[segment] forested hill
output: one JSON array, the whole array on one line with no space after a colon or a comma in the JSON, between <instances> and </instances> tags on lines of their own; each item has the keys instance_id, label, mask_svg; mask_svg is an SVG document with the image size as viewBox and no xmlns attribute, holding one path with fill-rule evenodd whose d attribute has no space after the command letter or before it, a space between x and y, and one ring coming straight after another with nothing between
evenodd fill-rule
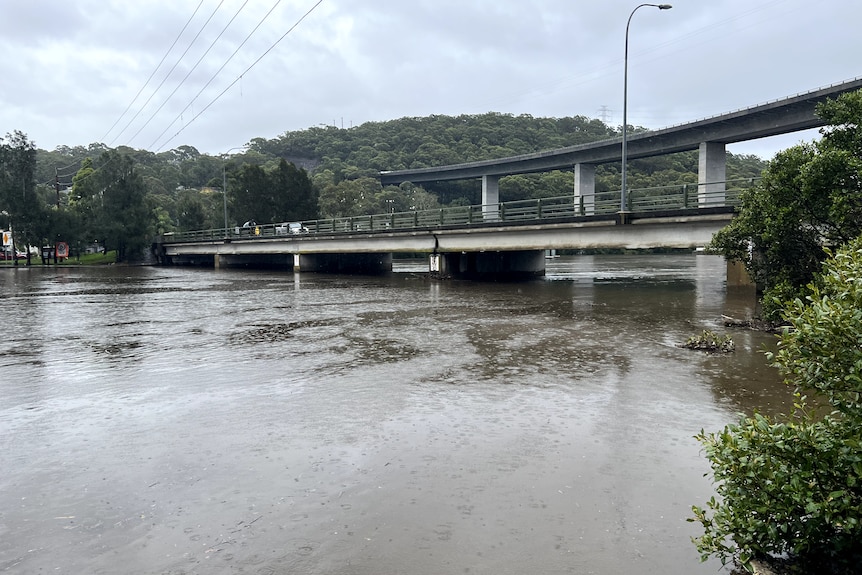
<instances>
[{"instance_id":1,"label":"forested hill","mask_svg":"<svg viewBox=\"0 0 862 575\"><path fill-rule=\"evenodd\" d=\"M345 130L331 126L286 133L276 139L253 139L250 148L269 156L282 157L330 176L326 180L336 182L367 176L373 177L380 171L428 167L499 158L577 145L621 136L621 131L598 120L580 116L560 118L537 118L527 115L488 113L479 115L444 116L440 115L368 123ZM697 152L689 152L631 162L630 186L634 188L697 182ZM557 174L508 177L501 181L502 200L511 200L531 197L564 195L572 189L571 179ZM727 179L745 178L759 175L766 163L756 156L728 154ZM443 203L450 203L460 196L476 202L478 182L427 184L429 191L435 192ZM597 187L599 191L618 189L620 185L619 165L600 166L597 173ZM635 128L634 132L642 132L644 128Z\"/></svg>"},{"instance_id":2,"label":"forested hill","mask_svg":"<svg viewBox=\"0 0 862 575\"><path fill-rule=\"evenodd\" d=\"M331 126L287 133L272 140L255 139L251 142L255 149L268 154L288 158L308 158L337 160L345 165L374 171L418 168L484 160L558 148L605 139L619 135L601 121L583 117L537 118L527 115L516 116L494 113L478 115L412 117L384 122L371 122L346 130Z\"/></svg>"},{"instance_id":3,"label":"forested hill","mask_svg":"<svg viewBox=\"0 0 862 575\"><path fill-rule=\"evenodd\" d=\"M263 221L263 217L293 218L301 214L257 215L254 206L246 206L235 190L255 185L272 187L263 174L275 174L282 158L308 171L318 203L317 214L302 213L301 218L345 216L480 202L480 183L472 181L381 188L376 176L379 171L436 166L496 158L560 148L620 136L620 131L598 120L580 116L560 118L538 118L527 115L489 114L449 116L438 115L367 123L346 129L330 126L287 132L273 139L253 138L245 152L233 155L226 162L218 156L202 154L192 146L181 146L159 154L120 146L115 151L132 159L146 186L146 191L157 217L156 228L164 231L199 226L222 227L221 196L215 197L212 189L220 190L226 174L232 224L246 217ZM633 188L689 183L697 181L697 152L689 152L630 162L629 185ZM95 161L108 149L102 144L92 144L88 147L59 147L52 151L37 150L36 179L42 194L49 199L54 195L55 173L64 188L87 156ZM552 173L504 177L499 184L502 201L572 194L572 173ZM755 156L728 155L727 179L757 177L766 164ZM619 164L598 167L596 181L597 192L620 188ZM256 197L257 205L266 204L268 196L263 192Z\"/></svg>"}]
</instances>

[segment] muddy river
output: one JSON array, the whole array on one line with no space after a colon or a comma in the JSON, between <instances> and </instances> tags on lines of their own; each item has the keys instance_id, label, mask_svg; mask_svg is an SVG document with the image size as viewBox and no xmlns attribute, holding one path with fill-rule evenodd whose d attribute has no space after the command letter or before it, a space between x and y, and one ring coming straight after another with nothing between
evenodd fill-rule
<instances>
[{"instance_id":1,"label":"muddy river","mask_svg":"<svg viewBox=\"0 0 862 575\"><path fill-rule=\"evenodd\" d=\"M725 334L720 315L751 315L752 294L726 291L723 260L709 256L568 256L549 261L546 279L522 283L431 282L422 275L424 265L397 263L393 275L379 278L246 271L127 267L0 270L0 574L336 574L345 575L721 573L718 562L701 563L690 538L700 530L685 519L713 494L706 463L693 436L701 429L717 429L755 407L768 413L788 406L790 395L759 350L774 344L772 335L732 330L737 350L728 356L711 356L677 347L689 336L711 328Z\"/></svg>"}]
</instances>

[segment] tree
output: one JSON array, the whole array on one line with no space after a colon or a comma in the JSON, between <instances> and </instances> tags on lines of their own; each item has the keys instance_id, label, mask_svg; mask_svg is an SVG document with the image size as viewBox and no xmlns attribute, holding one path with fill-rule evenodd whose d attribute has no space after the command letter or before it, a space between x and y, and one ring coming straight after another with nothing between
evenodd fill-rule
<instances>
[{"instance_id":1,"label":"tree","mask_svg":"<svg viewBox=\"0 0 862 575\"><path fill-rule=\"evenodd\" d=\"M297 166L282 159L279 165L279 172L286 172L286 188L289 199L288 210L284 219L289 220L298 220L317 219L319 212L318 195L306 170Z\"/></svg>"},{"instance_id":2,"label":"tree","mask_svg":"<svg viewBox=\"0 0 862 575\"><path fill-rule=\"evenodd\" d=\"M199 193L192 190L184 190L180 195L177 204L177 225L180 230L199 230L207 227L206 209Z\"/></svg>"},{"instance_id":3,"label":"tree","mask_svg":"<svg viewBox=\"0 0 862 575\"><path fill-rule=\"evenodd\" d=\"M232 173L228 187L231 204L231 213L241 225L245 221L272 222L270 180L262 167L252 164L243 164L239 169Z\"/></svg>"},{"instance_id":4,"label":"tree","mask_svg":"<svg viewBox=\"0 0 862 575\"><path fill-rule=\"evenodd\" d=\"M816 143L799 145L778 153L768 166L759 185L743 193L740 212L729 225L714 236L710 248L728 259L743 262L753 278L763 289L762 298L764 313L769 319L775 319L784 302L804 294L804 287L811 281L825 257L824 247L838 247L862 233L862 104L862 91L840 95L838 99L821 104L817 112L828 125L822 130L823 138Z\"/></svg>"},{"instance_id":5,"label":"tree","mask_svg":"<svg viewBox=\"0 0 862 575\"><path fill-rule=\"evenodd\" d=\"M724 562L733 557L749 569L751 560L785 556L802 567L821 573L855 573L862 558L862 346L862 238L858 238L837 252L834 258L827 261L816 283L809 284L810 294L805 301L798 298L786 305L784 316L791 326L781 334L779 350L768 356L795 389L796 407L788 417L774 421L757 413L717 433L697 435L711 464L720 499L713 498L706 504L709 511L693 506L695 519L704 526L704 534L694 540L704 559L713 554ZM813 394L833 411L822 417L806 405L806 394Z\"/></svg>"},{"instance_id":6,"label":"tree","mask_svg":"<svg viewBox=\"0 0 862 575\"><path fill-rule=\"evenodd\" d=\"M82 167L73 179L73 194L77 200L74 205L81 217L88 237L102 241L106 249L117 249L117 261L127 261L138 257L149 240L151 216L146 200L145 186L133 160L115 151L105 151L99 158L99 165L96 169L93 162L88 159L83 162Z\"/></svg>"},{"instance_id":7,"label":"tree","mask_svg":"<svg viewBox=\"0 0 862 575\"><path fill-rule=\"evenodd\" d=\"M352 180L344 180L334 185L330 185L323 188L320 195L320 207L323 217L345 217L378 213L376 199L382 191L381 183L376 178L365 177Z\"/></svg>"},{"instance_id":8,"label":"tree","mask_svg":"<svg viewBox=\"0 0 862 575\"><path fill-rule=\"evenodd\" d=\"M30 245L40 245L48 230L46 226L47 220L45 209L36 192L34 173L36 165L36 147L23 132L15 131L0 139L0 211L4 212L6 223L13 228L14 238L18 248L25 248ZM26 262L30 263L30 254L28 249Z\"/></svg>"},{"instance_id":9,"label":"tree","mask_svg":"<svg viewBox=\"0 0 862 575\"><path fill-rule=\"evenodd\" d=\"M273 213L268 221L291 221L315 219L318 214L318 201L316 192L306 171L281 158L278 165L270 175L271 180L272 204Z\"/></svg>"}]
</instances>

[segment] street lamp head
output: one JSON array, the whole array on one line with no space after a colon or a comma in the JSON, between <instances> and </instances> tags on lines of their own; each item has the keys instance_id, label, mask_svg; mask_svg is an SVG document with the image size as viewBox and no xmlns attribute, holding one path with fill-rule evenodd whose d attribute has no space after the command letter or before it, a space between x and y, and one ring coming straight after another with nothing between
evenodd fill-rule
<instances>
[{"instance_id":1,"label":"street lamp head","mask_svg":"<svg viewBox=\"0 0 862 575\"><path fill-rule=\"evenodd\" d=\"M658 7L660 10L664 10L671 9L672 7L672 5L666 4L660 4L662 5L658 5Z\"/></svg>"}]
</instances>

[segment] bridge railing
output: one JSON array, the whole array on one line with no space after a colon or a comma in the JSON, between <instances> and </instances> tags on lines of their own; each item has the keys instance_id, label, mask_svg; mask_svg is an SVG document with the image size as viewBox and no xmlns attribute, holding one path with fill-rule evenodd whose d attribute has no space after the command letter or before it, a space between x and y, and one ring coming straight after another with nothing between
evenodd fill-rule
<instances>
[{"instance_id":1,"label":"bridge railing","mask_svg":"<svg viewBox=\"0 0 862 575\"><path fill-rule=\"evenodd\" d=\"M354 233L450 226L466 226L485 223L517 223L614 214L620 211L620 191L595 192L591 203L585 198L565 196L513 201L490 205L455 206L436 209L321 219L298 222L300 226L292 229L285 224L264 224L252 226L170 233L162 235L165 242L184 242L229 239L258 239L302 235ZM646 213L660 211L738 205L741 192L753 186L760 178L748 178L721 182L694 183L629 190L627 194L628 209L633 213Z\"/></svg>"}]
</instances>

